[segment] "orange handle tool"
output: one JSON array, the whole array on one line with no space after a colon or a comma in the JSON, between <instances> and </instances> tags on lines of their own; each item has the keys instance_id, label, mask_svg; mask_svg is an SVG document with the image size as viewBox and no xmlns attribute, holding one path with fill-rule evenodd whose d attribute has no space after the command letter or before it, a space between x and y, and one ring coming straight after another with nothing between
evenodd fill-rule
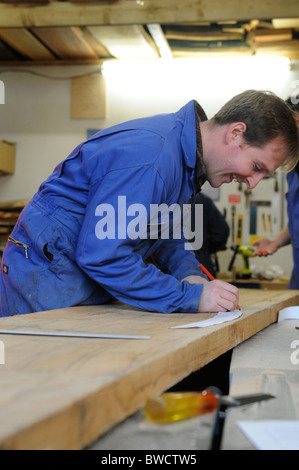
<instances>
[{"instance_id":1,"label":"orange handle tool","mask_svg":"<svg viewBox=\"0 0 299 470\"><path fill-rule=\"evenodd\" d=\"M211 391L205 390L201 392L173 392L165 393L159 396L149 398L146 403L145 407L145 411L147 419L158 424L164 424L173 422L212 412L218 407L218 400L216 395Z\"/></svg>"}]
</instances>

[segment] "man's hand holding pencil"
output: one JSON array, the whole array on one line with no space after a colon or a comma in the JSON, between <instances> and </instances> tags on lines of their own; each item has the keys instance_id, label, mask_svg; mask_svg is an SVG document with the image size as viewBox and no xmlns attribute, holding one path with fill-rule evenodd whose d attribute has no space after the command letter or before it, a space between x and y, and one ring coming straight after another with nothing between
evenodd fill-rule
<instances>
[{"instance_id":1,"label":"man's hand holding pencil","mask_svg":"<svg viewBox=\"0 0 299 470\"><path fill-rule=\"evenodd\" d=\"M212 282L204 284L199 306L199 312L208 312L231 311L239 308L238 301L239 296L237 287L224 281L216 280L202 264L199 266L202 271Z\"/></svg>"},{"instance_id":2,"label":"man's hand holding pencil","mask_svg":"<svg viewBox=\"0 0 299 470\"><path fill-rule=\"evenodd\" d=\"M202 277L193 275L184 279L191 283L198 283L203 284L203 288L200 300L198 311L202 313L207 312L232 311L240 308L238 304L239 298L238 288L227 282L215 279L207 270L203 265L199 265L200 268L204 274L208 277L209 281Z\"/></svg>"}]
</instances>

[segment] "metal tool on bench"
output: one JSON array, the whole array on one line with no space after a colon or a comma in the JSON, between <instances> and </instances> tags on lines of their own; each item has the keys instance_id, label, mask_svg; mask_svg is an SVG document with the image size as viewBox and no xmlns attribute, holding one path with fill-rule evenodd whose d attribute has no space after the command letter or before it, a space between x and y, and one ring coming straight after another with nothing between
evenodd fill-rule
<instances>
[{"instance_id":1,"label":"metal tool on bench","mask_svg":"<svg viewBox=\"0 0 299 470\"><path fill-rule=\"evenodd\" d=\"M116 339L149 339L151 336L143 335L130 335L116 334L94 333L75 332L55 331L44 331L38 330L34 331L32 330L16 330L0 329L0 334L18 335L37 336L44 336L61 337L84 338L93 338Z\"/></svg>"},{"instance_id":2,"label":"metal tool on bench","mask_svg":"<svg viewBox=\"0 0 299 470\"><path fill-rule=\"evenodd\" d=\"M269 394L261 393L252 394L233 397L226 395L222 395L215 388L211 387L201 392L167 392L158 396L150 397L147 401L145 407L145 411L147 419L158 424L164 424L174 422L203 414L210 413L218 409L223 408L245 405L271 399L276 397Z\"/></svg>"}]
</instances>

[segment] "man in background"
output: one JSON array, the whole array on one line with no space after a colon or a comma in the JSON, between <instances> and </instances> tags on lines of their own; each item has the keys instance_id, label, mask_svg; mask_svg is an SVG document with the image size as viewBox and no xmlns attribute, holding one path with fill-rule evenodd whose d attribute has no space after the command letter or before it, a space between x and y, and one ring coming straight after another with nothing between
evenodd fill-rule
<instances>
[{"instance_id":1,"label":"man in background","mask_svg":"<svg viewBox=\"0 0 299 470\"><path fill-rule=\"evenodd\" d=\"M299 289L299 164L298 162L294 169L287 174L288 192L286 196L287 202L288 223L280 233L276 237L271 240L266 238L260 239L254 242L253 245L259 250L267 252L260 256L265 256L274 254L279 248L292 244L293 258L293 267L289 284L289 289ZM293 99L289 97L286 102L290 108L294 111L296 120L299 128L299 104L297 98ZM258 255L257 251L253 253L254 256Z\"/></svg>"}]
</instances>

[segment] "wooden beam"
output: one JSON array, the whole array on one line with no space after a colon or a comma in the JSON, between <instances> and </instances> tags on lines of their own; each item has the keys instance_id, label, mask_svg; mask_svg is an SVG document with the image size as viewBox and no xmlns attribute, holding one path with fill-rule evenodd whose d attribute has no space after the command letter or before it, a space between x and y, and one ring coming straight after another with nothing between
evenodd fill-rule
<instances>
[{"instance_id":1,"label":"wooden beam","mask_svg":"<svg viewBox=\"0 0 299 470\"><path fill-rule=\"evenodd\" d=\"M47 4L51 1L49 0L2 0L3 3L8 4L12 4L16 5L23 4L35 4L39 5L43 4Z\"/></svg>"},{"instance_id":2,"label":"wooden beam","mask_svg":"<svg viewBox=\"0 0 299 470\"><path fill-rule=\"evenodd\" d=\"M274 28L299 28L299 18L287 18L283 19L273 19L272 22Z\"/></svg>"},{"instance_id":3,"label":"wooden beam","mask_svg":"<svg viewBox=\"0 0 299 470\"><path fill-rule=\"evenodd\" d=\"M103 44L95 39L88 31L86 28L82 27L83 28L80 28L82 36L82 37L92 48L96 53L98 57L104 58L108 58L111 57L111 54Z\"/></svg>"},{"instance_id":4,"label":"wooden beam","mask_svg":"<svg viewBox=\"0 0 299 470\"><path fill-rule=\"evenodd\" d=\"M256 29L258 30L251 31L249 34L247 39L249 43L255 41L253 42L260 43L270 42L285 41L291 41L292 39L292 30L290 29Z\"/></svg>"},{"instance_id":5,"label":"wooden beam","mask_svg":"<svg viewBox=\"0 0 299 470\"><path fill-rule=\"evenodd\" d=\"M157 52L149 43L144 33L144 28L139 25L122 25L118 26L96 26L87 28L89 32L95 39L103 44L111 54L113 56L119 59L129 59L152 58L157 58L158 56Z\"/></svg>"},{"instance_id":6,"label":"wooden beam","mask_svg":"<svg viewBox=\"0 0 299 470\"><path fill-rule=\"evenodd\" d=\"M14 28L8 29L4 28L0 30L0 37L4 42L24 56L34 60L43 59L54 59L53 54L39 41L31 34L31 32L23 28Z\"/></svg>"},{"instance_id":7,"label":"wooden beam","mask_svg":"<svg viewBox=\"0 0 299 470\"><path fill-rule=\"evenodd\" d=\"M252 51L248 48L244 47L238 48L229 48L222 50L214 48L215 49L197 50L173 50L172 52L174 59L191 58L191 59L198 58L212 58L235 57L242 57L247 56L249 57L253 55Z\"/></svg>"},{"instance_id":8,"label":"wooden beam","mask_svg":"<svg viewBox=\"0 0 299 470\"><path fill-rule=\"evenodd\" d=\"M33 60L20 60L13 58L5 58L5 54L1 55L1 48L0 51L0 67L25 66L49 66L56 65L54 66L71 65L100 65L107 60L113 60L111 59L75 59L77 58L69 59L56 59L58 58L50 59L40 59L32 61Z\"/></svg>"},{"instance_id":9,"label":"wooden beam","mask_svg":"<svg viewBox=\"0 0 299 470\"><path fill-rule=\"evenodd\" d=\"M0 325L1 329L48 331L88 332L114 334L149 335L151 339L143 340L33 337L0 334L1 340L5 345L5 364L0 366L0 449L5 450L39 450L43 449L68 450L83 448L143 406L147 397L160 393L276 321L279 311L285 307L297 305L299 300L298 291L290 291L240 289L240 303L243 315L235 321L203 328L183 329L170 329L170 327L211 318L216 314L161 314L134 309L119 303L95 306L82 306L1 318Z\"/></svg>"},{"instance_id":10,"label":"wooden beam","mask_svg":"<svg viewBox=\"0 0 299 470\"><path fill-rule=\"evenodd\" d=\"M73 58L77 59L97 59L97 54L82 36L80 28L74 27L60 27L54 28L32 28L32 30L36 36L40 38L57 56L63 59Z\"/></svg>"},{"instance_id":11,"label":"wooden beam","mask_svg":"<svg viewBox=\"0 0 299 470\"><path fill-rule=\"evenodd\" d=\"M205 2L201 0L191 0L180 2L173 0L146 0L143 4L130 0L118 0L117 2L84 4L60 1L44 5L32 6L4 4L0 3L0 27L68 26L138 24L165 23L190 23L206 21L244 20L278 18L294 18L299 17L299 0L269 0L265 3L258 0L252 0L248 2L241 2L237 0L230 0L223 2L216 0Z\"/></svg>"},{"instance_id":12,"label":"wooden beam","mask_svg":"<svg viewBox=\"0 0 299 470\"><path fill-rule=\"evenodd\" d=\"M172 58L172 52L169 46L168 42L160 25L158 24L148 24L147 27L155 43L157 49L158 49L160 57L165 58Z\"/></svg>"},{"instance_id":13,"label":"wooden beam","mask_svg":"<svg viewBox=\"0 0 299 470\"><path fill-rule=\"evenodd\" d=\"M291 59L299 58L299 40L294 40L292 41L285 41L277 43L262 43L258 44L254 47L249 48L241 47L215 49L197 50L173 50L172 53L174 58L213 58L254 56L260 57L287 57Z\"/></svg>"},{"instance_id":14,"label":"wooden beam","mask_svg":"<svg viewBox=\"0 0 299 470\"><path fill-rule=\"evenodd\" d=\"M299 40L293 40L291 41L284 41L257 43L254 51L256 56L282 56L292 58L299 58Z\"/></svg>"},{"instance_id":15,"label":"wooden beam","mask_svg":"<svg viewBox=\"0 0 299 470\"><path fill-rule=\"evenodd\" d=\"M165 36L168 39L173 39L183 41L215 41L238 40L242 40L244 37L244 33L236 32L220 32L222 31L214 32L210 32L207 28L207 32L196 32L182 31L173 29L166 31Z\"/></svg>"}]
</instances>

